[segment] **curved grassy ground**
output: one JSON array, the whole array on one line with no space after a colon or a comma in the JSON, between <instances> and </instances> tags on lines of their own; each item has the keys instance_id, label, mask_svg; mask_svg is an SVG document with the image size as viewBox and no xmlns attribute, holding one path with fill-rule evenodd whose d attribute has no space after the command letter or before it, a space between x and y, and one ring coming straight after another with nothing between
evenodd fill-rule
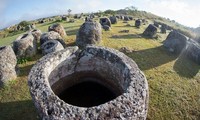
<instances>
[{"instance_id":1,"label":"curved grassy ground","mask_svg":"<svg viewBox=\"0 0 200 120\"><path fill-rule=\"evenodd\" d=\"M128 22L133 26L129 27L125 26L126 24L121 21L119 23L113 26L111 31L103 31L103 40L101 44L103 46L119 49L125 46L134 51L134 52L126 54L133 59L137 63L139 67L145 74L147 78L149 85L150 96L148 116L147 120L181 120L185 119L190 120L200 120L200 71L199 73L200 66L196 64L189 60L183 55L178 56L167 53L162 46L162 42L166 37L168 35L160 35L159 40L154 40L141 37L141 34L147 26L143 26L142 28L138 29L134 27L134 21ZM38 115L32 102L27 84L27 76L31 68L34 64L42 55L38 53L32 60L25 63L19 65L20 72L19 77L11 82L5 87L0 89L0 120L35 120L39 119ZM79 19L77 22L73 23L62 22L63 25L68 35L65 39L65 41L69 46L74 44L76 33L83 21ZM9 45L18 35L13 36L5 38L0 40L0 45ZM48 26L53 23L45 23L37 26L37 28L41 29L43 32L47 31ZM122 30L130 30L130 33L118 33Z\"/></svg>"}]
</instances>

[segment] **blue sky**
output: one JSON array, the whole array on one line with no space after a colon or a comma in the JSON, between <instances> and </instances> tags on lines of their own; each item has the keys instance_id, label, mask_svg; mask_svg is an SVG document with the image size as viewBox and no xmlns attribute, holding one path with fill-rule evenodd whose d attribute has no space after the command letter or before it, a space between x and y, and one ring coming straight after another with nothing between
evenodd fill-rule
<instances>
[{"instance_id":1,"label":"blue sky","mask_svg":"<svg viewBox=\"0 0 200 120\"><path fill-rule=\"evenodd\" d=\"M43 17L52 16L50 15L66 14L68 9L71 9L73 13L92 12L100 10L114 9L115 10L127 7L128 6L134 6L138 8L140 10L144 10L165 17L176 20L177 21L184 25L194 27L198 27L200 24L200 1L198 0L185 0L0 0L0 28L3 28L13 24L15 24L23 20L31 20Z\"/></svg>"}]
</instances>

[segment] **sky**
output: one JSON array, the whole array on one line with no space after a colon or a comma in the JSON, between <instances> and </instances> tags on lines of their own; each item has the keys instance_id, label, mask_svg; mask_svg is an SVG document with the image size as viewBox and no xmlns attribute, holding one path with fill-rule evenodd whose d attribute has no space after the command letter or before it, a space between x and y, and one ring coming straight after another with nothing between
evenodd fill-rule
<instances>
[{"instance_id":1,"label":"sky","mask_svg":"<svg viewBox=\"0 0 200 120\"><path fill-rule=\"evenodd\" d=\"M189 27L199 27L200 23L200 0L0 0L0 29L16 24L23 20L32 20L40 18L45 17L56 15L67 14L67 10L70 9L72 10L72 13L76 13L95 12L101 10L101 11L105 10L110 9L116 10L126 8L124 7L134 6L138 8L138 10L144 10L163 17L169 18Z\"/></svg>"}]
</instances>

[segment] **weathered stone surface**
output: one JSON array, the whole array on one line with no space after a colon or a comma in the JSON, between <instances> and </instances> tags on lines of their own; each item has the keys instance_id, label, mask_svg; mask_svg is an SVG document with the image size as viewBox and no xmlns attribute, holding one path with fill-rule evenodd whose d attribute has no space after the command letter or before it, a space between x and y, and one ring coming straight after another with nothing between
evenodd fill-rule
<instances>
[{"instance_id":1,"label":"weathered stone surface","mask_svg":"<svg viewBox=\"0 0 200 120\"><path fill-rule=\"evenodd\" d=\"M84 50L80 50L76 47L67 48L58 52L49 54L40 59L34 66L29 74L28 83L30 90L31 95L35 105L41 118L45 120L90 120L113 120L117 119L126 120L145 120L147 115L148 103L148 84L146 79L144 75L140 70L134 61L122 53L117 51L113 49L91 46L87 46ZM67 103L60 99L57 95L68 87L72 86L81 82L82 79L78 77L95 77L90 73L86 74L82 74L82 76L77 76L77 79L68 79L70 75L78 72L83 72L86 71L92 71L103 79L93 79L99 84L101 84L110 89L115 93L116 93L117 97L105 103L90 107L81 107L72 105ZM62 79L67 79L66 82L59 81Z\"/></svg>"},{"instance_id":2,"label":"weathered stone surface","mask_svg":"<svg viewBox=\"0 0 200 120\"><path fill-rule=\"evenodd\" d=\"M106 31L110 31L111 29L112 28L107 25L105 25L101 27Z\"/></svg>"},{"instance_id":3,"label":"weathered stone surface","mask_svg":"<svg viewBox=\"0 0 200 120\"><path fill-rule=\"evenodd\" d=\"M141 20L139 19L135 21L135 25L138 29L141 25Z\"/></svg>"},{"instance_id":4,"label":"weathered stone surface","mask_svg":"<svg viewBox=\"0 0 200 120\"><path fill-rule=\"evenodd\" d=\"M65 48L67 46L63 39L62 38L59 33L52 31L48 32L42 34L40 39L40 43L41 45L47 41L50 40L56 40L60 42L63 46Z\"/></svg>"},{"instance_id":5,"label":"weathered stone surface","mask_svg":"<svg viewBox=\"0 0 200 120\"><path fill-rule=\"evenodd\" d=\"M174 31L170 32L170 33L166 39L163 44L168 50L170 52L177 54L181 53L184 48L186 47L187 41L187 37L180 33L176 31Z\"/></svg>"},{"instance_id":6,"label":"weathered stone surface","mask_svg":"<svg viewBox=\"0 0 200 120\"><path fill-rule=\"evenodd\" d=\"M93 21L89 22L91 21L88 21L86 22L82 25L77 33L76 40L76 44L81 47L83 47L87 45L88 44L97 44L101 42L102 36L102 32L101 25L98 23Z\"/></svg>"},{"instance_id":7,"label":"weathered stone surface","mask_svg":"<svg viewBox=\"0 0 200 120\"><path fill-rule=\"evenodd\" d=\"M43 44L42 44L41 48L43 56L44 55L54 52L60 51L60 50L64 49L64 48L60 42L56 40L49 40Z\"/></svg>"},{"instance_id":8,"label":"weathered stone surface","mask_svg":"<svg viewBox=\"0 0 200 120\"><path fill-rule=\"evenodd\" d=\"M35 30L31 30L30 32L34 37L36 41L39 41L42 34L41 30L37 29L33 29Z\"/></svg>"},{"instance_id":9,"label":"weathered stone surface","mask_svg":"<svg viewBox=\"0 0 200 120\"><path fill-rule=\"evenodd\" d=\"M28 33L24 34L18 37L13 43L13 49L17 57L17 58L21 58L26 57L24 58L28 57L31 57L35 55L37 51L37 42L34 38L34 37L31 33Z\"/></svg>"},{"instance_id":10,"label":"weathered stone surface","mask_svg":"<svg viewBox=\"0 0 200 120\"><path fill-rule=\"evenodd\" d=\"M111 24L117 24L118 21L116 16L110 16L110 18L109 18L111 22Z\"/></svg>"},{"instance_id":11,"label":"weathered stone surface","mask_svg":"<svg viewBox=\"0 0 200 120\"><path fill-rule=\"evenodd\" d=\"M102 26L107 25L110 27L111 27L111 23L110 19L106 18L100 18L100 23Z\"/></svg>"},{"instance_id":12,"label":"weathered stone surface","mask_svg":"<svg viewBox=\"0 0 200 120\"><path fill-rule=\"evenodd\" d=\"M4 47L0 47L0 86L6 85L5 84L9 81L15 79L17 76L15 69L17 65L17 60L14 52L11 46L2 46Z\"/></svg>"},{"instance_id":13,"label":"weathered stone surface","mask_svg":"<svg viewBox=\"0 0 200 120\"><path fill-rule=\"evenodd\" d=\"M186 52L187 55L189 59L190 59L196 63L200 65L200 46L196 41L189 39L187 43Z\"/></svg>"},{"instance_id":14,"label":"weathered stone surface","mask_svg":"<svg viewBox=\"0 0 200 120\"><path fill-rule=\"evenodd\" d=\"M143 35L150 38L154 38L157 37L157 31L158 31L156 26L155 26L151 24L150 24L143 33Z\"/></svg>"},{"instance_id":15,"label":"weathered stone surface","mask_svg":"<svg viewBox=\"0 0 200 120\"><path fill-rule=\"evenodd\" d=\"M49 25L48 31L51 32L49 31L54 31L60 34L62 38L63 37L67 35L66 34L64 27L60 24L56 23L57 24L54 24L50 26Z\"/></svg>"}]
</instances>

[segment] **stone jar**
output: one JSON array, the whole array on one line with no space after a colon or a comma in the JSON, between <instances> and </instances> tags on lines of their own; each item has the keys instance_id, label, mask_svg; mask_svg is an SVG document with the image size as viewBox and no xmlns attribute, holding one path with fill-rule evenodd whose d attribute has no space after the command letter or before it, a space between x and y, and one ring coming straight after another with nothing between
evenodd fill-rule
<instances>
[{"instance_id":1,"label":"stone jar","mask_svg":"<svg viewBox=\"0 0 200 120\"><path fill-rule=\"evenodd\" d=\"M102 32L101 25L99 23L92 21L88 21L86 22L82 25L77 33L76 40L76 44L81 47L84 47L89 44L99 44L101 42L102 36Z\"/></svg>"},{"instance_id":2,"label":"stone jar","mask_svg":"<svg viewBox=\"0 0 200 120\"><path fill-rule=\"evenodd\" d=\"M60 24L56 24L58 23L54 24L50 26L49 26L48 30L49 32L52 31L58 32L61 36L62 37L66 36L66 33L64 27Z\"/></svg>"},{"instance_id":3,"label":"stone jar","mask_svg":"<svg viewBox=\"0 0 200 120\"><path fill-rule=\"evenodd\" d=\"M39 41L42 34L41 30L37 29L34 29L29 32L34 36L34 37L36 41Z\"/></svg>"},{"instance_id":4,"label":"stone jar","mask_svg":"<svg viewBox=\"0 0 200 120\"><path fill-rule=\"evenodd\" d=\"M105 17L106 18L100 18L100 23L102 26L107 25L110 27L111 27L111 22L109 18Z\"/></svg>"},{"instance_id":5,"label":"stone jar","mask_svg":"<svg viewBox=\"0 0 200 120\"><path fill-rule=\"evenodd\" d=\"M150 24L143 33L144 36L151 38L156 38L157 36L157 31L158 31L157 27L152 24Z\"/></svg>"},{"instance_id":6,"label":"stone jar","mask_svg":"<svg viewBox=\"0 0 200 120\"><path fill-rule=\"evenodd\" d=\"M18 59L19 58L24 58L31 57L35 55L37 51L37 42L34 38L34 37L31 33L27 33L25 34L24 34L18 37L13 43L13 49Z\"/></svg>"},{"instance_id":7,"label":"stone jar","mask_svg":"<svg viewBox=\"0 0 200 120\"><path fill-rule=\"evenodd\" d=\"M6 85L5 84L9 81L15 79L17 76L16 72L17 60L14 52L11 46L2 46L4 47L0 47L0 86Z\"/></svg>"},{"instance_id":8,"label":"stone jar","mask_svg":"<svg viewBox=\"0 0 200 120\"><path fill-rule=\"evenodd\" d=\"M108 48L92 46L87 46L85 49L81 50L77 47L70 47L60 51L46 55L37 62L31 70L28 77L28 83L33 101L42 120L119 120L145 120L147 115L148 103L148 84L144 75L135 62L124 54L116 50Z\"/></svg>"},{"instance_id":9,"label":"stone jar","mask_svg":"<svg viewBox=\"0 0 200 120\"><path fill-rule=\"evenodd\" d=\"M64 49L64 48L60 42L56 40L50 40L46 42L41 46L42 54L44 55L54 52L59 51L63 49Z\"/></svg>"},{"instance_id":10,"label":"stone jar","mask_svg":"<svg viewBox=\"0 0 200 120\"><path fill-rule=\"evenodd\" d=\"M63 46L65 48L67 46L63 39L62 38L59 33L52 31L44 33L41 35L40 41L40 45L41 45L46 42L50 40L56 40L60 42Z\"/></svg>"}]
</instances>

